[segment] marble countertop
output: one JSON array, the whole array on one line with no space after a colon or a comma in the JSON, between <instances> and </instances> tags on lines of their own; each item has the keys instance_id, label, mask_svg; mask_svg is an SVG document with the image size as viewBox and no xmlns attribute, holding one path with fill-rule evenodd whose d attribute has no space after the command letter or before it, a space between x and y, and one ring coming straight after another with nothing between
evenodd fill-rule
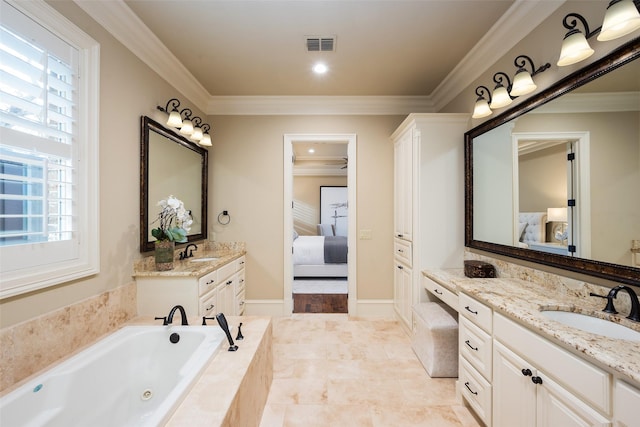
<instances>
[{"instance_id":1,"label":"marble countertop","mask_svg":"<svg viewBox=\"0 0 640 427\"><path fill-rule=\"evenodd\" d=\"M210 245L204 243L198 250L194 251L194 257L184 260L179 260L178 254L180 250L176 250L176 256L174 262L174 269L166 271L157 271L155 268L155 261L153 256L148 256L137 261L134 265L133 277L182 277L187 276L200 277L246 254L245 245L221 244ZM215 260L199 262L193 262L201 258L216 258Z\"/></svg>"},{"instance_id":2,"label":"marble countertop","mask_svg":"<svg viewBox=\"0 0 640 427\"><path fill-rule=\"evenodd\" d=\"M640 386L640 342L609 338L576 329L546 318L541 314L542 310L558 310L575 312L613 321L640 332L640 324L626 319L628 308L616 300L616 307L621 314L613 315L602 312L606 302L602 299L587 296L592 289L552 289L519 279L503 278L467 278L459 270L425 270L423 274L455 293L463 292L504 315L571 351L583 355L587 360L612 372L619 374L636 386ZM600 288L598 294L606 294L606 289Z\"/></svg>"}]
</instances>

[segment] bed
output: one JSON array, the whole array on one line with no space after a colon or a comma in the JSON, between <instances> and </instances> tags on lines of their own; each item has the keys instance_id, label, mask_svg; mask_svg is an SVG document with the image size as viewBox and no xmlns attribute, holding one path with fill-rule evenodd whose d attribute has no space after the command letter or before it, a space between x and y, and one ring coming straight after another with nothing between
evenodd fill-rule
<instances>
[{"instance_id":1,"label":"bed","mask_svg":"<svg viewBox=\"0 0 640 427\"><path fill-rule=\"evenodd\" d=\"M294 278L307 277L347 277L347 236L294 236L293 249L293 266Z\"/></svg>"},{"instance_id":2,"label":"bed","mask_svg":"<svg viewBox=\"0 0 640 427\"><path fill-rule=\"evenodd\" d=\"M546 241L546 230L547 212L519 212L519 247L528 248L533 243L541 243Z\"/></svg>"}]
</instances>

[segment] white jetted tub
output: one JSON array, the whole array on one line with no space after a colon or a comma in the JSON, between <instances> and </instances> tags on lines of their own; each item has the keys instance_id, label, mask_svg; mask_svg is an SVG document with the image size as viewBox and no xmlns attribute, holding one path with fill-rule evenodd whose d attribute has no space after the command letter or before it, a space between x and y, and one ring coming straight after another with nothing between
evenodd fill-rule
<instances>
[{"instance_id":1,"label":"white jetted tub","mask_svg":"<svg viewBox=\"0 0 640 427\"><path fill-rule=\"evenodd\" d=\"M90 347L40 375L36 375L33 379L0 399L0 426L6 427L65 426L119 427L132 426L157 426L165 423L181 402L203 369L219 350L226 336L219 326L170 326L127 326L106 337Z\"/></svg>"}]
</instances>

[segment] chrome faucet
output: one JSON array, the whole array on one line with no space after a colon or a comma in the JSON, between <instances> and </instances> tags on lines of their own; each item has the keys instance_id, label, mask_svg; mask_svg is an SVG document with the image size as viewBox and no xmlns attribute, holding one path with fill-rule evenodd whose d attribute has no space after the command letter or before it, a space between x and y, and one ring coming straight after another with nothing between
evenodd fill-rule
<instances>
[{"instance_id":1,"label":"chrome faucet","mask_svg":"<svg viewBox=\"0 0 640 427\"><path fill-rule=\"evenodd\" d=\"M633 321L640 322L640 303L637 295L633 289L627 286L623 285L619 285L611 289L607 297L608 301L607 306L604 311L607 312L612 312L606 309L613 309L613 313L617 313L613 307L612 299L616 298L619 291L624 290L628 293L631 301L631 307L629 315L627 318Z\"/></svg>"},{"instance_id":2,"label":"chrome faucet","mask_svg":"<svg viewBox=\"0 0 640 427\"><path fill-rule=\"evenodd\" d=\"M188 325L187 316L184 308L180 305L175 305L171 310L166 320L166 324L172 324L173 320L173 317L177 309L180 311L182 321L181 325L186 326Z\"/></svg>"},{"instance_id":3,"label":"chrome faucet","mask_svg":"<svg viewBox=\"0 0 640 427\"><path fill-rule=\"evenodd\" d=\"M197 245L193 243L189 243L184 249L184 251L179 253L179 259L182 260L192 257L193 257L193 251L197 249ZM188 249L191 247L195 248L191 250Z\"/></svg>"}]
</instances>

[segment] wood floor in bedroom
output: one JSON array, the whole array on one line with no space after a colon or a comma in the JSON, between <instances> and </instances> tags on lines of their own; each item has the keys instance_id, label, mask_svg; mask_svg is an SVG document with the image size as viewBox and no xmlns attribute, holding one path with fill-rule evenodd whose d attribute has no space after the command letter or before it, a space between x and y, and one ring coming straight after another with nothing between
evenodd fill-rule
<instances>
[{"instance_id":1,"label":"wood floor in bedroom","mask_svg":"<svg viewBox=\"0 0 640 427\"><path fill-rule=\"evenodd\" d=\"M328 278L316 278L314 279L295 279L293 285L293 313L348 313L348 282L346 279Z\"/></svg>"},{"instance_id":2,"label":"wood floor in bedroom","mask_svg":"<svg viewBox=\"0 0 640 427\"><path fill-rule=\"evenodd\" d=\"M348 294L293 294L293 313L348 313Z\"/></svg>"}]
</instances>

